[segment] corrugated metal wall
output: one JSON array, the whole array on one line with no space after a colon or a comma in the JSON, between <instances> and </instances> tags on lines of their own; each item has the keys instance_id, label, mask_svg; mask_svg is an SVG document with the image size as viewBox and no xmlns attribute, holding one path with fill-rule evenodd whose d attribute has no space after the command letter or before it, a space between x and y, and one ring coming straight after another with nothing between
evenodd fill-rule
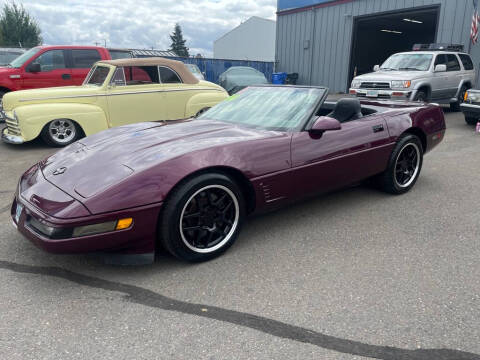
<instances>
[{"instance_id":1,"label":"corrugated metal wall","mask_svg":"<svg viewBox=\"0 0 480 360\"><path fill-rule=\"evenodd\" d=\"M348 2L343 1L333 5L284 15L277 15L276 71L299 72L299 84L322 85L329 87L331 92L345 92L347 88L354 17L359 16L425 6L440 5L440 11L437 38L436 42L454 43L463 44L468 50L470 28L473 11L473 2L469 0L355 0ZM480 45L474 45L472 49L472 57L478 69L480 61Z\"/></svg>"},{"instance_id":2,"label":"corrugated metal wall","mask_svg":"<svg viewBox=\"0 0 480 360\"><path fill-rule=\"evenodd\" d=\"M224 71L233 66L246 66L254 68L263 73L268 80L271 81L274 64L273 62L269 62L240 60L226 60L222 59L200 58L167 57L169 58L181 61L185 63L196 64L205 75L205 79L218 84L218 78Z\"/></svg>"}]
</instances>

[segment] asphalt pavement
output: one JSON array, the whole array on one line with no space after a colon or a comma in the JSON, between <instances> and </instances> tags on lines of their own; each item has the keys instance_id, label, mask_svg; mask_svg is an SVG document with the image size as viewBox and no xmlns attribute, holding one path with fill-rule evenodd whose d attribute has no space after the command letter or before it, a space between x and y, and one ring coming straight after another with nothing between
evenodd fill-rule
<instances>
[{"instance_id":1,"label":"asphalt pavement","mask_svg":"<svg viewBox=\"0 0 480 360\"><path fill-rule=\"evenodd\" d=\"M480 359L480 182L480 135L464 122L462 114L446 112L448 132L443 143L425 157L421 176L412 191L402 196L392 196L367 186L358 186L302 202L279 211L249 219L239 239L226 254L210 262L199 264L183 263L161 253L153 265L138 267L107 266L97 257L89 255L50 255L38 249L16 232L11 224L9 209L18 178L28 167L54 151L38 141L20 146L0 145L0 359L370 359L422 359L437 360Z\"/></svg>"}]
</instances>

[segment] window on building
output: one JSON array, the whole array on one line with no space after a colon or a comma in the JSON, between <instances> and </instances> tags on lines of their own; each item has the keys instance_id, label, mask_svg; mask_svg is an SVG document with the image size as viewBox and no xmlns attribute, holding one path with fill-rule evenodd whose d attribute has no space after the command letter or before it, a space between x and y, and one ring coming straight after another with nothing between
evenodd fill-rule
<instances>
[{"instance_id":1,"label":"window on building","mask_svg":"<svg viewBox=\"0 0 480 360\"><path fill-rule=\"evenodd\" d=\"M175 83L182 83L181 79L180 78L177 74L177 73L172 70L168 67L160 66L159 69L162 84L163 83L168 83L166 84Z\"/></svg>"}]
</instances>

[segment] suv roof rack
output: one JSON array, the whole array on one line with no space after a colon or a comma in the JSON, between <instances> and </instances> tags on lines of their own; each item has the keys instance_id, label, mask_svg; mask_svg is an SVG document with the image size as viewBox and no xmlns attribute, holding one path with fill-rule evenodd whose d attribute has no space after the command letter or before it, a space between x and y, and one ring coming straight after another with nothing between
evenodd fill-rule
<instances>
[{"instance_id":1,"label":"suv roof rack","mask_svg":"<svg viewBox=\"0 0 480 360\"><path fill-rule=\"evenodd\" d=\"M431 43L433 44L414 44L412 50L415 51L426 51L424 50L431 51L450 51L463 52L464 50L464 46L460 44L435 43Z\"/></svg>"}]
</instances>

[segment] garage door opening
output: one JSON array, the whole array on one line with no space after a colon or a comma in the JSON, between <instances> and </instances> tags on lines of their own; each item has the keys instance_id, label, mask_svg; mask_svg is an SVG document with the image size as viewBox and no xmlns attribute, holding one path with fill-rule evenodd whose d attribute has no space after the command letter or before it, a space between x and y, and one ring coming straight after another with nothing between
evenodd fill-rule
<instances>
[{"instance_id":1,"label":"garage door opening","mask_svg":"<svg viewBox=\"0 0 480 360\"><path fill-rule=\"evenodd\" d=\"M364 74L372 71L374 65L381 64L391 55L397 52L410 51L415 43L434 43L436 38L439 12L439 6L414 10L395 12L379 15L364 17L359 17L354 19L353 34L353 41L350 64L350 73L348 87L354 76Z\"/></svg>"}]
</instances>

